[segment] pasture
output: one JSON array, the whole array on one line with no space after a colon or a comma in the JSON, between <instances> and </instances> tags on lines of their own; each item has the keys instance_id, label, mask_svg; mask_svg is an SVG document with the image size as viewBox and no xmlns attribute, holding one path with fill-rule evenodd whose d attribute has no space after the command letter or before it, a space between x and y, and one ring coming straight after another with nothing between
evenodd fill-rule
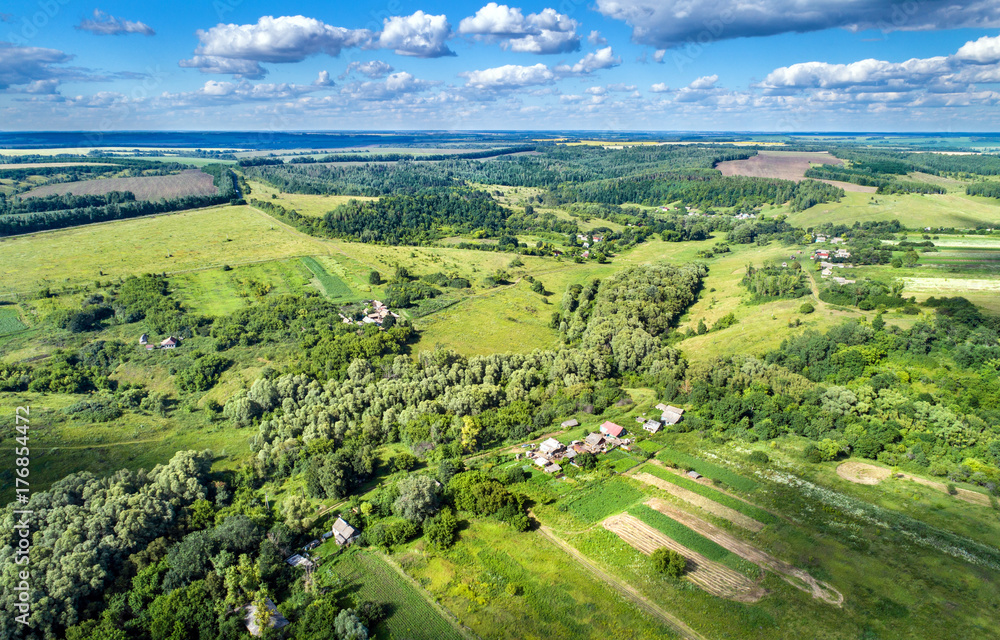
<instances>
[{"instance_id":1,"label":"pasture","mask_svg":"<svg viewBox=\"0 0 1000 640\"><path fill-rule=\"evenodd\" d=\"M879 195L860 193L849 193L838 203L822 203L800 212L788 212L788 223L804 228L813 227L826 223L851 225L857 222L897 220L906 227L912 229L935 228L975 228L979 225L1000 225L1000 200L974 196L968 196L963 193Z\"/></svg>"},{"instance_id":2,"label":"pasture","mask_svg":"<svg viewBox=\"0 0 1000 640\"><path fill-rule=\"evenodd\" d=\"M46 286L58 289L150 272L173 274L228 265L234 266L326 252L326 244L300 234L247 206L220 206L171 214L104 223L2 239L0 245L0 295L31 294Z\"/></svg>"},{"instance_id":3,"label":"pasture","mask_svg":"<svg viewBox=\"0 0 1000 640\"><path fill-rule=\"evenodd\" d=\"M113 192L132 192L138 200L151 200L170 199L198 195L204 196L216 194L218 190L213 183L213 177L197 169L190 169L176 174L161 176L149 176L122 178L105 178L50 184L30 190L24 194L25 198L72 194L77 195L101 195Z\"/></svg>"}]
</instances>

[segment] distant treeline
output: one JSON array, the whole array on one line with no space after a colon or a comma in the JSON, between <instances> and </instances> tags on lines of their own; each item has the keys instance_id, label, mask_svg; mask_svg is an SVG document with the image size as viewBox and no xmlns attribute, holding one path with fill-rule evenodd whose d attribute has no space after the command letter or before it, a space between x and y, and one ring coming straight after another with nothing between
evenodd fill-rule
<instances>
[{"instance_id":1,"label":"distant treeline","mask_svg":"<svg viewBox=\"0 0 1000 640\"><path fill-rule=\"evenodd\" d=\"M806 177L847 182L864 186L877 187L877 193L882 194L915 193L926 194L939 194L947 192L944 187L924 182L897 179L896 175L904 175L910 171L916 171L921 169L902 162L886 160L884 161L875 161L857 162L848 167L833 165L823 165L809 168L805 173Z\"/></svg>"}]
</instances>

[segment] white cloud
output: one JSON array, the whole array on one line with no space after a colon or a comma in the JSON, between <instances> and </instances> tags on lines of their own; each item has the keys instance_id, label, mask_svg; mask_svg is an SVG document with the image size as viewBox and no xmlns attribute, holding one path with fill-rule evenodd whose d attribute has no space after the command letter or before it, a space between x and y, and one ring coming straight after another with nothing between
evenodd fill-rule
<instances>
[{"instance_id":1,"label":"white cloud","mask_svg":"<svg viewBox=\"0 0 1000 640\"><path fill-rule=\"evenodd\" d=\"M897 89L918 89L925 88L952 70L952 59L941 56L927 59L913 59L900 63L868 59L846 64L833 64L822 62L804 62L776 69L767 75L760 85L763 89L777 92L815 88L839 89L869 87L879 85Z\"/></svg>"},{"instance_id":2,"label":"white cloud","mask_svg":"<svg viewBox=\"0 0 1000 640\"><path fill-rule=\"evenodd\" d=\"M90 32L96 35L113 35L140 34L148 36L155 36L155 31L145 23L137 21L124 20L95 9L93 13L93 19L83 19L76 29Z\"/></svg>"},{"instance_id":3,"label":"white cloud","mask_svg":"<svg viewBox=\"0 0 1000 640\"><path fill-rule=\"evenodd\" d=\"M336 85L331 78L329 72L325 70L319 72L317 79L313 83L314 86L321 87L328 87Z\"/></svg>"},{"instance_id":4,"label":"white cloud","mask_svg":"<svg viewBox=\"0 0 1000 640\"><path fill-rule=\"evenodd\" d=\"M197 35L201 43L195 52L197 56L216 57L277 63L299 62L311 56L323 53L336 57L344 48L357 47L370 41L373 35L367 30L352 30L328 25L316 19L298 15L274 17L265 15L254 24L220 24L208 30L197 30Z\"/></svg>"},{"instance_id":5,"label":"white cloud","mask_svg":"<svg viewBox=\"0 0 1000 640\"><path fill-rule=\"evenodd\" d=\"M375 60L364 62L355 61L350 63L344 73L339 76L342 80L355 71L363 75L372 79L379 79L385 77L395 69L385 61Z\"/></svg>"},{"instance_id":6,"label":"white cloud","mask_svg":"<svg viewBox=\"0 0 1000 640\"><path fill-rule=\"evenodd\" d=\"M952 29L969 27L981 29L1000 27L1000 4L992 0L975 0L959 3L943 0L926 0L904 3L894 0L781 0L748 2L744 0L720 0L710 3L700 3L689 0L596 0L596 9L604 15L625 22L632 27L633 40L662 49L679 46L685 43L772 35L782 33L809 32L833 28L846 28L854 31L872 29L887 31Z\"/></svg>"},{"instance_id":7,"label":"white cloud","mask_svg":"<svg viewBox=\"0 0 1000 640\"><path fill-rule=\"evenodd\" d=\"M579 62L572 66L566 65L560 65L556 67L555 71L562 74L586 75L598 70L610 68L620 65L623 60L619 57L615 56L611 46L609 46L592 53L588 53Z\"/></svg>"},{"instance_id":8,"label":"white cloud","mask_svg":"<svg viewBox=\"0 0 1000 640\"><path fill-rule=\"evenodd\" d=\"M230 74L238 78L257 79L264 77L267 72L260 64L252 60L235 59L216 56L204 56L196 55L188 60L181 60L178 65L183 68L199 68L203 73L222 74Z\"/></svg>"},{"instance_id":9,"label":"white cloud","mask_svg":"<svg viewBox=\"0 0 1000 640\"><path fill-rule=\"evenodd\" d=\"M704 90L712 88L718 80L718 74L714 74L710 76L704 76L697 79L690 83L689 88L693 90Z\"/></svg>"},{"instance_id":10,"label":"white cloud","mask_svg":"<svg viewBox=\"0 0 1000 640\"><path fill-rule=\"evenodd\" d=\"M467 78L466 86L482 90L499 91L553 83L557 76L545 65L540 63L532 66L508 65L488 69L465 72L459 75Z\"/></svg>"},{"instance_id":11,"label":"white cloud","mask_svg":"<svg viewBox=\"0 0 1000 640\"><path fill-rule=\"evenodd\" d=\"M603 46L609 43L606 38L602 36L600 32L596 30L592 30L587 38L588 43L593 46Z\"/></svg>"},{"instance_id":12,"label":"white cloud","mask_svg":"<svg viewBox=\"0 0 1000 640\"><path fill-rule=\"evenodd\" d=\"M654 93L665 93L670 92L670 87L665 83L655 83L650 87L650 91Z\"/></svg>"},{"instance_id":13,"label":"white cloud","mask_svg":"<svg viewBox=\"0 0 1000 640\"><path fill-rule=\"evenodd\" d=\"M1000 62L1000 36L996 37L992 37L984 36L975 41L968 42L958 50L955 57L960 60L981 64L991 64Z\"/></svg>"},{"instance_id":14,"label":"white cloud","mask_svg":"<svg viewBox=\"0 0 1000 640\"><path fill-rule=\"evenodd\" d=\"M488 41L500 40L503 48L513 51L540 54L566 53L579 50L581 38L576 33L579 23L568 16L550 8L524 16L521 9L490 2L479 10L475 15L464 19L460 22L458 32L463 35L467 35Z\"/></svg>"},{"instance_id":15,"label":"white cloud","mask_svg":"<svg viewBox=\"0 0 1000 640\"><path fill-rule=\"evenodd\" d=\"M353 99L374 101L375 100L387 101L396 99L406 94L411 94L424 91L438 83L421 80L406 72L398 72L390 75L381 81L368 81L349 85L342 90L342 94Z\"/></svg>"},{"instance_id":16,"label":"white cloud","mask_svg":"<svg viewBox=\"0 0 1000 640\"><path fill-rule=\"evenodd\" d=\"M451 27L445 15L431 15L419 10L412 15L403 17L397 16L385 19L383 29L377 41L379 47L394 50L397 54L417 57L430 58L456 55L444 44L451 35Z\"/></svg>"}]
</instances>

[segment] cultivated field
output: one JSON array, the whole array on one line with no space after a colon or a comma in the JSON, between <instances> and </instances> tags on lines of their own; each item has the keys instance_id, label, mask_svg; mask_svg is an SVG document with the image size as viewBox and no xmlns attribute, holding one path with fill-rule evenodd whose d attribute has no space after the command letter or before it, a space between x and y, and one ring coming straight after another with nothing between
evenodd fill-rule
<instances>
[{"instance_id":1,"label":"cultivated field","mask_svg":"<svg viewBox=\"0 0 1000 640\"><path fill-rule=\"evenodd\" d=\"M825 152L760 151L756 156L743 160L732 160L719 163L715 166L725 176L741 176L800 181L805 179L805 172L813 165L842 165L844 161ZM848 191L867 193L874 193L877 189L840 181L820 180Z\"/></svg>"},{"instance_id":2,"label":"cultivated field","mask_svg":"<svg viewBox=\"0 0 1000 640\"><path fill-rule=\"evenodd\" d=\"M602 522L602 526L617 535L623 540L644 554L649 555L659 548L665 548L678 552L688 560L688 570L686 575L692 582L712 595L742 602L755 602L761 599L765 592L747 577L719 563L711 561L700 554L687 548L648 525L629 515L620 515L610 517Z\"/></svg>"},{"instance_id":3,"label":"cultivated field","mask_svg":"<svg viewBox=\"0 0 1000 640\"><path fill-rule=\"evenodd\" d=\"M163 176L149 176L126 178L104 178L46 185L27 192L22 196L27 198L56 195L100 195L115 191L122 192L132 192L138 200L150 200L171 199L195 195L212 195L219 192L213 183L213 176L192 168L176 174Z\"/></svg>"},{"instance_id":4,"label":"cultivated field","mask_svg":"<svg viewBox=\"0 0 1000 640\"><path fill-rule=\"evenodd\" d=\"M725 506L666 480L657 477L648 473L640 472L633 475L635 479L656 487L688 503L698 507L716 516L731 522L736 525L755 532L762 530L765 525L760 522L742 514L735 510Z\"/></svg>"},{"instance_id":5,"label":"cultivated field","mask_svg":"<svg viewBox=\"0 0 1000 640\"><path fill-rule=\"evenodd\" d=\"M85 166L108 166L112 163L93 163L71 162L53 162L49 163L18 163L0 164L0 172L7 170L41 168L66 167Z\"/></svg>"}]
</instances>

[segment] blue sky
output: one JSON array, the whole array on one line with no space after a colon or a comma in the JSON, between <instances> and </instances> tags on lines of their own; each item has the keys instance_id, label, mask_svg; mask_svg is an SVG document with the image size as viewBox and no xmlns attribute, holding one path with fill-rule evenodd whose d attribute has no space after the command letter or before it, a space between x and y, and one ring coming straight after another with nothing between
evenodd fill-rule
<instances>
[{"instance_id":1,"label":"blue sky","mask_svg":"<svg viewBox=\"0 0 1000 640\"><path fill-rule=\"evenodd\" d=\"M935 0L716 0L564 0L547 3L468 3L398 0L370 3L227 0L83 3L78 0L6 1L0 9L0 130L239 129L576 129L818 131L1000 131L1000 4L992 0L958 4Z\"/></svg>"}]
</instances>

